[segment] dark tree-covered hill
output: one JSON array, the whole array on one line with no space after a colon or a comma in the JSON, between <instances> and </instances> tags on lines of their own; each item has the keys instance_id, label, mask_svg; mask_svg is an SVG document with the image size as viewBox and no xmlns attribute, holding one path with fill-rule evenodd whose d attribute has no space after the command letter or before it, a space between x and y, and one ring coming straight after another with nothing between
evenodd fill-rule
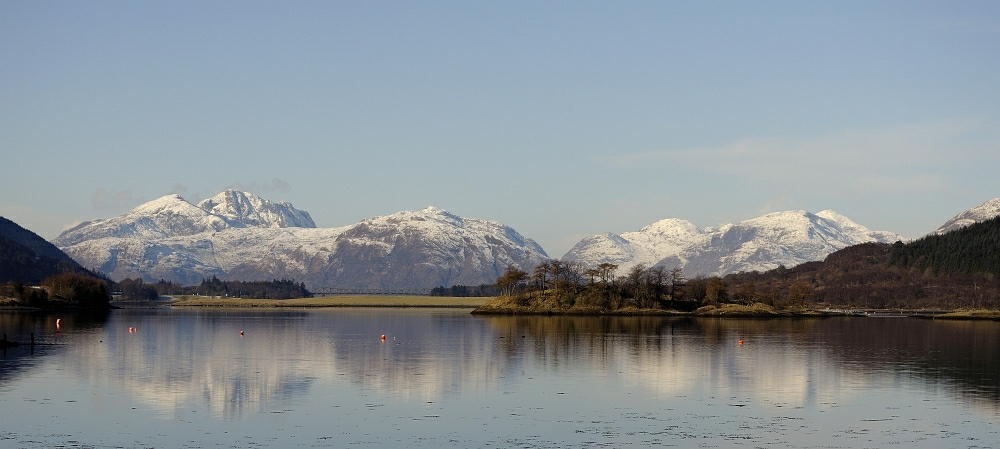
<instances>
[{"instance_id":1,"label":"dark tree-covered hill","mask_svg":"<svg viewBox=\"0 0 1000 449\"><path fill-rule=\"evenodd\" d=\"M907 268L914 268L937 275L955 273L985 273L1000 274L1000 216L992 219L978 223L941 235L930 235L905 245L899 245L894 248L889 260L889 265Z\"/></svg>"},{"instance_id":2,"label":"dark tree-covered hill","mask_svg":"<svg viewBox=\"0 0 1000 449\"><path fill-rule=\"evenodd\" d=\"M53 245L34 233L5 218L0 217L0 283L19 280L27 284L39 284L44 278L63 273L77 273L95 276Z\"/></svg>"},{"instance_id":3,"label":"dark tree-covered hill","mask_svg":"<svg viewBox=\"0 0 1000 449\"><path fill-rule=\"evenodd\" d=\"M12 221L0 216L0 235L33 251L36 255L45 256L59 260L73 261L70 257L51 243L31 231L24 228Z\"/></svg>"},{"instance_id":4,"label":"dark tree-covered hill","mask_svg":"<svg viewBox=\"0 0 1000 449\"><path fill-rule=\"evenodd\" d=\"M905 244L899 242L892 244L868 243L849 247L833 253L821 262L811 262L788 269L780 268L763 273L753 272L728 275L724 279L729 291L749 292L755 301L777 303L801 301L837 306L875 308L996 308L1000 306L1000 218L971 225L947 234L930 236Z\"/></svg>"}]
</instances>

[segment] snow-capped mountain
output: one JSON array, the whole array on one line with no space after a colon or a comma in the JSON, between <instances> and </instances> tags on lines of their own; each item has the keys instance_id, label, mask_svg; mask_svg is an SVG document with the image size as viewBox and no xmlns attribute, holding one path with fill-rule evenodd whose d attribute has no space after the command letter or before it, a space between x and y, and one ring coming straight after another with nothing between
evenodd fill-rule
<instances>
[{"instance_id":1,"label":"snow-capped mountain","mask_svg":"<svg viewBox=\"0 0 1000 449\"><path fill-rule=\"evenodd\" d=\"M234 227L264 227L279 228L292 227L315 228L315 224L307 212L295 209L289 202L274 203L250 193L229 189L209 199L201 201L197 206L208 213L222 217L230 223L240 224Z\"/></svg>"},{"instance_id":2,"label":"snow-capped mountain","mask_svg":"<svg viewBox=\"0 0 1000 449\"><path fill-rule=\"evenodd\" d=\"M314 289L322 287L392 289L492 283L510 263L528 270L548 256L538 244L501 223L460 217L433 207L418 211L407 211L366 220L353 225L335 228L317 228L307 212L298 210L287 203L273 203L246 192L226 191L195 206L176 195L169 195L142 205L118 217L84 223L65 232L52 242L83 265L109 274L115 280L140 276L149 281L168 280L191 285L214 275L222 278L248 280L295 279Z\"/></svg>"},{"instance_id":3,"label":"snow-capped mountain","mask_svg":"<svg viewBox=\"0 0 1000 449\"><path fill-rule=\"evenodd\" d=\"M274 203L251 193L227 190L212 198L204 200L196 206L188 202L178 195L168 195L141 205L118 217L84 222L64 232L52 242L60 247L67 247L85 241L103 238L133 238L147 241L219 231L230 228L264 227L271 228L300 227L316 227L308 213L296 209L288 202Z\"/></svg>"},{"instance_id":4,"label":"snow-capped mountain","mask_svg":"<svg viewBox=\"0 0 1000 449\"><path fill-rule=\"evenodd\" d=\"M1000 198L994 198L959 214L946 222L936 230L931 233L931 235L938 234L938 235L950 232L978 222L985 221L1000 216Z\"/></svg>"},{"instance_id":5,"label":"snow-capped mountain","mask_svg":"<svg viewBox=\"0 0 1000 449\"><path fill-rule=\"evenodd\" d=\"M648 266L681 267L687 276L716 275L755 270L764 271L783 265L789 267L810 261L822 260L830 253L851 245L868 242L894 242L903 238L893 233L884 231L872 231L831 210L825 210L814 214L804 211L777 212L733 224L728 223L702 229L687 221L678 219L661 220L636 232L628 232L617 235L609 233L589 237L582 240L563 256L563 260L575 260L589 267L605 262L619 265L619 273L623 273L639 263Z\"/></svg>"},{"instance_id":6,"label":"snow-capped mountain","mask_svg":"<svg viewBox=\"0 0 1000 449\"><path fill-rule=\"evenodd\" d=\"M619 271L623 273L633 266L640 264L652 266L669 257L674 262L671 266L683 266L687 261L681 258L684 251L692 247L707 242L711 233L699 228L689 221L671 218L658 221L635 232L626 232L621 234L605 233L584 238L563 256L562 260L576 260L590 267L602 263L611 263L619 266Z\"/></svg>"}]
</instances>

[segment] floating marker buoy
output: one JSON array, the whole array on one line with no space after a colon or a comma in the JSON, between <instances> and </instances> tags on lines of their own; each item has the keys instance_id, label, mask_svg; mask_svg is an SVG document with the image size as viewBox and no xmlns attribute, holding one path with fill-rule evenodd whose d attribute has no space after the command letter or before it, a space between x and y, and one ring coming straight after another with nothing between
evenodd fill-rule
<instances>
[{"instance_id":1,"label":"floating marker buoy","mask_svg":"<svg viewBox=\"0 0 1000 449\"><path fill-rule=\"evenodd\" d=\"M743 341L741 338L738 342L738 343L741 347L743 345Z\"/></svg>"},{"instance_id":2,"label":"floating marker buoy","mask_svg":"<svg viewBox=\"0 0 1000 449\"><path fill-rule=\"evenodd\" d=\"M383 341L383 343L386 339L385 335L383 335L385 334L381 335L381 341Z\"/></svg>"},{"instance_id":3,"label":"floating marker buoy","mask_svg":"<svg viewBox=\"0 0 1000 449\"><path fill-rule=\"evenodd\" d=\"M244 335L244 331L241 330L240 332L240 336L243 337Z\"/></svg>"}]
</instances>

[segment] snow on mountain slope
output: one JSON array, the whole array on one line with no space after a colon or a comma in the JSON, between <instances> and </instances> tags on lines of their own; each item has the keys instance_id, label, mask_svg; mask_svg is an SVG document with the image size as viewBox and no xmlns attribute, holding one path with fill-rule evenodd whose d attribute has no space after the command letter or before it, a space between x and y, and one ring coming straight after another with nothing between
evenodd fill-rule
<instances>
[{"instance_id":1,"label":"snow on mountain slope","mask_svg":"<svg viewBox=\"0 0 1000 449\"><path fill-rule=\"evenodd\" d=\"M103 238L132 238L150 240L221 230L231 226L224 218L211 214L189 203L178 195L168 195L143 204L118 217L107 219L100 219L82 223L64 232L52 241L56 246L63 248L85 241Z\"/></svg>"},{"instance_id":2,"label":"snow on mountain slope","mask_svg":"<svg viewBox=\"0 0 1000 449\"><path fill-rule=\"evenodd\" d=\"M128 238L146 240L155 240L220 231L230 228L263 227L316 227L307 212L297 210L288 202L273 203L250 193L227 190L194 206L176 194L168 195L141 205L117 217L84 222L64 232L52 242L60 247L68 247L84 241L102 238Z\"/></svg>"},{"instance_id":3,"label":"snow on mountain slope","mask_svg":"<svg viewBox=\"0 0 1000 449\"><path fill-rule=\"evenodd\" d=\"M348 227L327 244L326 250L311 255L309 248L302 248L299 265L311 267L301 278L309 285L370 288L430 287L455 284L474 285L493 282L510 263L526 270L548 258L540 246L501 223L460 217L434 207L418 211L405 211L387 216L372 218ZM255 272L277 272L293 274L284 261L263 259L245 262L231 271L230 276L243 277Z\"/></svg>"},{"instance_id":4,"label":"snow on mountain slope","mask_svg":"<svg viewBox=\"0 0 1000 449\"><path fill-rule=\"evenodd\" d=\"M968 210L962 212L949 220L936 230L931 233L931 235L937 234L938 235L950 232L978 222L988 220L995 217L1000 216L1000 198L994 198Z\"/></svg>"},{"instance_id":5,"label":"snow on mountain slope","mask_svg":"<svg viewBox=\"0 0 1000 449\"><path fill-rule=\"evenodd\" d=\"M290 203L286 202L275 203L261 198L255 194L229 189L201 202L197 206L208 213L225 218L229 223L241 225L236 227L276 227L281 228L292 227L316 228L315 224L307 212L295 209Z\"/></svg>"},{"instance_id":6,"label":"snow on mountain slope","mask_svg":"<svg viewBox=\"0 0 1000 449\"><path fill-rule=\"evenodd\" d=\"M589 266L595 266L601 263L610 263L618 265L620 272L625 272L631 267L641 263L647 266L652 266L664 259L672 256L678 258L673 266L683 265L682 252L686 249L705 242L711 236L689 221L678 219L664 219L643 228L639 231L619 234L606 233L584 238L563 256L563 260L577 260Z\"/></svg>"},{"instance_id":7,"label":"snow on mountain slope","mask_svg":"<svg viewBox=\"0 0 1000 449\"><path fill-rule=\"evenodd\" d=\"M223 278L247 280L293 279L304 282L310 287L371 288L405 288L460 284L473 285L493 282L510 263L527 270L548 257L539 245L498 222L463 218L433 207L418 211L407 211L363 221L354 225L336 228L316 228L307 212L297 210L287 203L274 203L244 192L227 191L194 206L174 194L149 202L118 217L85 223L63 233L53 242L82 265L100 270L116 280L139 277L152 281L163 279L191 285L213 275Z\"/></svg>"},{"instance_id":8,"label":"snow on mountain slope","mask_svg":"<svg viewBox=\"0 0 1000 449\"><path fill-rule=\"evenodd\" d=\"M889 243L902 239L892 232L871 231L832 211L825 211L815 214L804 211L787 211L773 213L740 222L720 233L716 233L707 244L689 249L688 262L683 268L688 275L720 275L744 271L765 271L781 266L792 267L806 262L821 260L834 251L853 245L873 241Z\"/></svg>"},{"instance_id":9,"label":"snow on mountain slope","mask_svg":"<svg viewBox=\"0 0 1000 449\"><path fill-rule=\"evenodd\" d=\"M604 234L583 239L563 257L567 260L576 260L590 267L605 262L618 264L620 274L640 263L649 266L681 267L687 276L710 275L722 275L734 272L771 269L782 265L791 266L814 260L821 260L830 253L851 245L870 241L891 242L901 239L895 233L880 231L872 231L831 210L825 210L813 215L805 211L778 212L732 224L722 224L701 230L689 222L675 219L662 220L637 232L628 232L620 235Z\"/></svg>"}]
</instances>

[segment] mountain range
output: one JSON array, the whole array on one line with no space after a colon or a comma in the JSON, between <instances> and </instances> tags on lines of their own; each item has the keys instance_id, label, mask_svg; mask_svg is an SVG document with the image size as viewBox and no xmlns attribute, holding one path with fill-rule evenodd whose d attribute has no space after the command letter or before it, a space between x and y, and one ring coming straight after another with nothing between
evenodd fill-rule
<instances>
[{"instance_id":1,"label":"mountain range","mask_svg":"<svg viewBox=\"0 0 1000 449\"><path fill-rule=\"evenodd\" d=\"M834 251L856 244L870 242L892 243L903 238L894 233L885 231L872 231L831 210L825 210L814 214L802 210L772 213L733 224L727 223L701 229L688 221L674 218L662 220L645 227L638 231L619 234L606 233L585 238L575 245L562 259L578 261L589 268L607 262L618 265L620 274L639 264L682 269L687 277L720 275L742 271L764 271L782 266L791 267L805 262L821 260Z\"/></svg>"},{"instance_id":2,"label":"mountain range","mask_svg":"<svg viewBox=\"0 0 1000 449\"><path fill-rule=\"evenodd\" d=\"M308 213L285 203L274 203L247 192L228 190L195 205L174 194L145 203L118 217L82 223L64 232L52 242L83 265L105 273L115 280L140 277L148 281L167 280L191 285L211 276L245 280L296 279L311 288L381 289L426 288L438 286L491 284L509 264L528 269L549 257L538 244L499 222L460 217L435 207L367 219L352 225L334 228L317 228Z\"/></svg>"},{"instance_id":3,"label":"mountain range","mask_svg":"<svg viewBox=\"0 0 1000 449\"><path fill-rule=\"evenodd\" d=\"M994 198L972 208L962 212L949 220L936 230L929 235L941 235L968 226L972 224L982 222L1000 216L1000 198Z\"/></svg>"},{"instance_id":4,"label":"mountain range","mask_svg":"<svg viewBox=\"0 0 1000 449\"><path fill-rule=\"evenodd\" d=\"M343 227L317 228L309 214L285 202L272 202L251 193L228 190L194 205L177 195L168 195L141 205L120 216L82 223L64 232L52 242L82 265L108 274L113 280L140 277L147 281L167 280L190 285L215 275L223 279L262 280L285 278L305 282L309 288L386 289L426 288L438 286L491 284L509 264L527 271L549 257L538 244L502 223L458 216L434 207L373 218ZM758 271L822 260L829 254L846 247L869 242L890 243L905 239L889 231L873 231L829 209L815 213L799 211L777 212L735 223L727 223L701 229L687 220L672 218L659 221L634 232L597 234L583 239L561 258L590 267L606 262L619 265L618 275L637 265L681 267L687 277L721 275L738 272ZM1000 215L1000 197L959 214L934 233L941 233Z\"/></svg>"}]
</instances>

